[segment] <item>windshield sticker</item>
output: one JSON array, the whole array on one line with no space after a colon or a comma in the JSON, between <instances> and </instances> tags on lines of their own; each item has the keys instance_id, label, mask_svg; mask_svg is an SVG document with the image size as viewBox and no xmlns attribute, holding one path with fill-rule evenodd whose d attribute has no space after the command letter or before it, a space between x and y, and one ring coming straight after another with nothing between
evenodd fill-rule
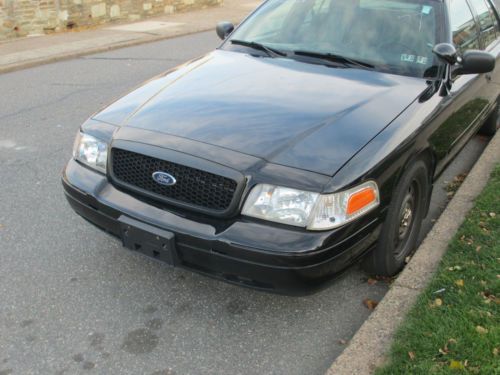
<instances>
[{"instance_id":1,"label":"windshield sticker","mask_svg":"<svg viewBox=\"0 0 500 375\"><path fill-rule=\"evenodd\" d=\"M403 62L414 63L423 65L427 65L428 63L428 58L424 56L419 56L408 54L401 54L401 61Z\"/></svg>"},{"instance_id":2,"label":"windshield sticker","mask_svg":"<svg viewBox=\"0 0 500 375\"><path fill-rule=\"evenodd\" d=\"M427 65L428 63L428 58L423 56L418 56L417 59L416 63L418 64Z\"/></svg>"},{"instance_id":3,"label":"windshield sticker","mask_svg":"<svg viewBox=\"0 0 500 375\"><path fill-rule=\"evenodd\" d=\"M401 61L406 62L415 62L416 58L416 56L414 55L405 54L401 54Z\"/></svg>"},{"instance_id":4,"label":"windshield sticker","mask_svg":"<svg viewBox=\"0 0 500 375\"><path fill-rule=\"evenodd\" d=\"M422 13L426 15L429 15L431 13L432 9L432 7L427 5L424 5L422 8Z\"/></svg>"}]
</instances>

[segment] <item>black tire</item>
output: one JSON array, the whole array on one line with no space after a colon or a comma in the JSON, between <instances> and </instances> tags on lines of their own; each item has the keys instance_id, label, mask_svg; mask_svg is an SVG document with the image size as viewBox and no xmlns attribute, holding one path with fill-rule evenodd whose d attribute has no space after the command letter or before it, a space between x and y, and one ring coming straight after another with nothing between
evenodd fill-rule
<instances>
[{"instance_id":1,"label":"black tire","mask_svg":"<svg viewBox=\"0 0 500 375\"><path fill-rule=\"evenodd\" d=\"M367 272L373 275L386 276L393 276L403 269L406 263L406 259L414 253L420 230L427 210L429 186L429 176L428 169L424 161L418 160L407 168L396 187L376 248L367 256L364 262L364 267Z\"/></svg>"},{"instance_id":2,"label":"black tire","mask_svg":"<svg viewBox=\"0 0 500 375\"><path fill-rule=\"evenodd\" d=\"M479 131L480 134L487 136L493 136L496 134L499 117L499 106L497 105L495 110L494 111L488 118L482 126Z\"/></svg>"}]
</instances>

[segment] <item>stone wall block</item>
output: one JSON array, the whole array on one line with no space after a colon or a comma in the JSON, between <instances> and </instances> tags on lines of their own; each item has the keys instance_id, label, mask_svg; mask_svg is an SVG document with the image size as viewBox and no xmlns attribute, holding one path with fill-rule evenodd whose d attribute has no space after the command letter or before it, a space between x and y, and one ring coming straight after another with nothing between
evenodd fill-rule
<instances>
[{"instance_id":1,"label":"stone wall block","mask_svg":"<svg viewBox=\"0 0 500 375\"><path fill-rule=\"evenodd\" d=\"M216 6L222 4L223 0L0 0L0 40L20 36L61 31L73 28L84 28L119 20L137 21L151 16L167 14L210 6Z\"/></svg>"}]
</instances>

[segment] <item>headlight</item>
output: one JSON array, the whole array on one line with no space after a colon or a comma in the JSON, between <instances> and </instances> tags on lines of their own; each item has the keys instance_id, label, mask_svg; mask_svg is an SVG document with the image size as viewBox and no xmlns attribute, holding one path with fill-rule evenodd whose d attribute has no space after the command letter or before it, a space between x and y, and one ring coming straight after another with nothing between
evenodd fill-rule
<instances>
[{"instance_id":1,"label":"headlight","mask_svg":"<svg viewBox=\"0 0 500 375\"><path fill-rule=\"evenodd\" d=\"M253 188L247 200L241 214L271 221L302 227L306 227L311 213L318 198L319 194L264 184Z\"/></svg>"},{"instance_id":2,"label":"headlight","mask_svg":"<svg viewBox=\"0 0 500 375\"><path fill-rule=\"evenodd\" d=\"M321 194L263 184L255 187L251 192L241 214L270 221L306 228L310 230L327 230L342 226L365 214L378 206L380 201L378 188L376 182L370 181L351 189L333 194Z\"/></svg>"},{"instance_id":3,"label":"headlight","mask_svg":"<svg viewBox=\"0 0 500 375\"><path fill-rule=\"evenodd\" d=\"M100 140L92 136L79 132L75 140L73 155L75 159L84 164L103 173L106 173L107 155L107 151L108 147L107 143Z\"/></svg>"}]
</instances>

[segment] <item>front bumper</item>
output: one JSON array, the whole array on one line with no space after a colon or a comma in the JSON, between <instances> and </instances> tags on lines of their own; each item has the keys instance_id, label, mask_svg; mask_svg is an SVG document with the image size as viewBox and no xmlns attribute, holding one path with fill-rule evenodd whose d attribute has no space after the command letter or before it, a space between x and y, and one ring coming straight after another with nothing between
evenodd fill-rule
<instances>
[{"instance_id":1,"label":"front bumper","mask_svg":"<svg viewBox=\"0 0 500 375\"><path fill-rule=\"evenodd\" d=\"M378 237L380 229L380 213L373 213L347 226L327 232L311 232L286 226L239 217L230 221L194 220L177 213L158 208L118 189L108 181L106 177L70 160L64 171L62 180L67 200L77 213L95 225L116 236L121 237L121 224L126 218L175 234L175 265L232 283L273 292L294 295L310 294L323 286L372 247Z\"/></svg>"}]
</instances>

